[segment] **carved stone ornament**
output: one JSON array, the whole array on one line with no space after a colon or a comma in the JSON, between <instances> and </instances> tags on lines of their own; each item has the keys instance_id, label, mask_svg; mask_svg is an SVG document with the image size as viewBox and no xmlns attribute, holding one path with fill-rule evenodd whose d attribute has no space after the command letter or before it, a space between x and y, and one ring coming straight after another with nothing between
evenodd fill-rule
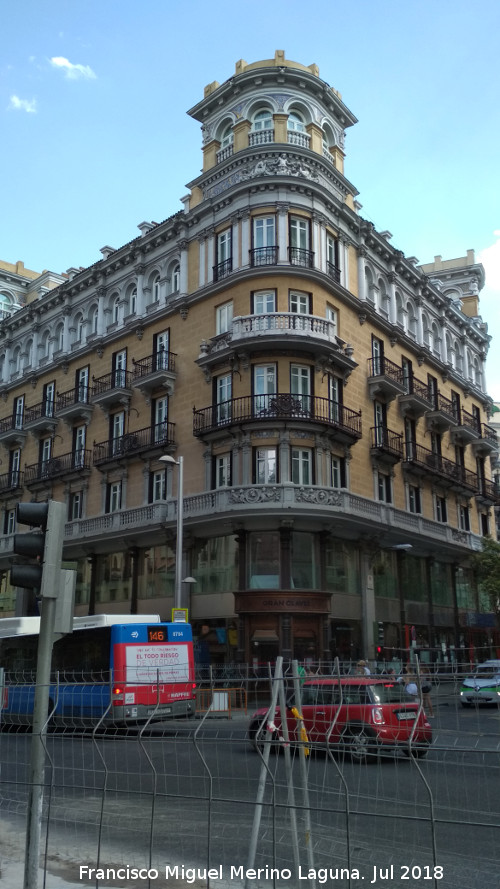
<instances>
[{"instance_id":1,"label":"carved stone ornament","mask_svg":"<svg viewBox=\"0 0 500 889\"><path fill-rule=\"evenodd\" d=\"M254 179L258 177L267 176L283 175L315 181L319 181L318 173L307 163L303 160L297 161L289 159L283 152L279 157L266 160L260 160L248 167L240 167L225 178L203 190L205 199L214 197L240 182Z\"/></svg>"},{"instance_id":2,"label":"carved stone ornament","mask_svg":"<svg viewBox=\"0 0 500 889\"><path fill-rule=\"evenodd\" d=\"M340 491L329 491L324 489L306 488L300 487L295 493L295 500L298 502L303 502L321 505L336 506L341 506L343 502L343 498Z\"/></svg>"},{"instance_id":3,"label":"carved stone ornament","mask_svg":"<svg viewBox=\"0 0 500 889\"><path fill-rule=\"evenodd\" d=\"M229 503L249 503L278 502L281 498L280 490L275 487L261 487L257 488L248 488L230 489L229 498Z\"/></svg>"}]
</instances>

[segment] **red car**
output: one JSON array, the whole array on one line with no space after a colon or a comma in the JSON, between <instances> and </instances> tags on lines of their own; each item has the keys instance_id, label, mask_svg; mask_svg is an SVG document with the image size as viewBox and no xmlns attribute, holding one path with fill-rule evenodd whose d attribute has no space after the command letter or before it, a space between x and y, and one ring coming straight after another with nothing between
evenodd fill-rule
<instances>
[{"instance_id":1,"label":"red car","mask_svg":"<svg viewBox=\"0 0 500 889\"><path fill-rule=\"evenodd\" d=\"M309 744L314 748L332 746L349 755L352 760L361 763L375 760L383 752L400 748L407 756L425 757L432 740L432 729L419 705L405 693L404 686L389 678L352 676L337 678L316 678L305 681L302 687L302 714ZM282 723L279 707L277 708L272 728L266 719L267 709L260 709L253 714L249 728L249 736L253 747L262 749L265 740L271 740L278 750L281 745ZM291 710L287 708L287 722L290 741L300 740L300 728Z\"/></svg>"}]
</instances>

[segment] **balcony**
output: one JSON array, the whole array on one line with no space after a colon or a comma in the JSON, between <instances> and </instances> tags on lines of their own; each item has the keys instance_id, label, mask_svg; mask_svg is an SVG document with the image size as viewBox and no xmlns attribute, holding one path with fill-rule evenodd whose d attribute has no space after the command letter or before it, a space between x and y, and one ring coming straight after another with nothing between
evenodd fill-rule
<instances>
[{"instance_id":1,"label":"balcony","mask_svg":"<svg viewBox=\"0 0 500 889\"><path fill-rule=\"evenodd\" d=\"M476 500L483 505L487 505L500 506L500 486L497 480L488 480L479 478L479 492L476 496Z\"/></svg>"},{"instance_id":2,"label":"balcony","mask_svg":"<svg viewBox=\"0 0 500 889\"><path fill-rule=\"evenodd\" d=\"M433 404L432 408L426 415L426 421L429 429L440 432L445 431L457 425L458 421L458 410L457 405L441 393L437 392L433 397Z\"/></svg>"},{"instance_id":3,"label":"balcony","mask_svg":"<svg viewBox=\"0 0 500 889\"><path fill-rule=\"evenodd\" d=\"M12 470L7 473L0 475L0 496L5 495L9 496L23 489L24 483L24 471L16 470Z\"/></svg>"},{"instance_id":4,"label":"balcony","mask_svg":"<svg viewBox=\"0 0 500 889\"><path fill-rule=\"evenodd\" d=\"M484 457L498 450L499 445L497 432L489 425L482 423L480 426L480 437L472 442L472 449L475 456Z\"/></svg>"},{"instance_id":5,"label":"balcony","mask_svg":"<svg viewBox=\"0 0 500 889\"><path fill-rule=\"evenodd\" d=\"M25 484L27 487L34 486L38 484L45 484L57 479L62 479L79 478L84 474L89 475L91 468L91 451L84 449L79 449L63 455L51 457L25 467Z\"/></svg>"},{"instance_id":6,"label":"balcony","mask_svg":"<svg viewBox=\"0 0 500 889\"><path fill-rule=\"evenodd\" d=\"M0 443L7 445L18 445L23 446L26 440L27 434L24 428L23 416L18 414L4 419L0 421Z\"/></svg>"},{"instance_id":7,"label":"balcony","mask_svg":"<svg viewBox=\"0 0 500 889\"><path fill-rule=\"evenodd\" d=\"M289 246L288 250L289 256L289 261L291 265L299 266L308 269L312 269L314 265L314 252L307 249Z\"/></svg>"},{"instance_id":8,"label":"balcony","mask_svg":"<svg viewBox=\"0 0 500 889\"><path fill-rule=\"evenodd\" d=\"M193 409L193 435L200 437L217 433L242 423L291 422L317 426L321 426L333 440L349 444L355 443L361 436L361 412L354 411L338 403L325 398L287 393L274 393L276 394L245 396L227 401L198 410Z\"/></svg>"},{"instance_id":9,"label":"balcony","mask_svg":"<svg viewBox=\"0 0 500 889\"><path fill-rule=\"evenodd\" d=\"M310 139L310 135L306 133L302 132L292 131L289 130L287 136L288 136L287 140L289 144L302 148L309 148Z\"/></svg>"},{"instance_id":10,"label":"balcony","mask_svg":"<svg viewBox=\"0 0 500 889\"><path fill-rule=\"evenodd\" d=\"M406 389L405 394L398 396L399 407L403 417L409 415L415 419L423 415L433 408L433 401L429 386L413 376L408 380L404 379Z\"/></svg>"},{"instance_id":11,"label":"balcony","mask_svg":"<svg viewBox=\"0 0 500 889\"><path fill-rule=\"evenodd\" d=\"M371 443L371 455L375 457L382 462L394 464L403 458L403 435L394 431L381 426L377 426L370 429Z\"/></svg>"},{"instance_id":12,"label":"balcony","mask_svg":"<svg viewBox=\"0 0 500 889\"><path fill-rule=\"evenodd\" d=\"M333 263L327 260L327 273L335 282L340 283L340 268Z\"/></svg>"},{"instance_id":13,"label":"balcony","mask_svg":"<svg viewBox=\"0 0 500 889\"><path fill-rule=\"evenodd\" d=\"M164 453L167 449L175 447L174 431L176 425L172 423L165 422L139 430L126 433L119 437L110 439L100 443L94 443L93 456L94 465L98 467L105 465L121 463L125 461L137 459L147 453L151 456Z\"/></svg>"},{"instance_id":14,"label":"balcony","mask_svg":"<svg viewBox=\"0 0 500 889\"><path fill-rule=\"evenodd\" d=\"M230 275L232 271L232 257L219 263L213 267L213 281L217 282L224 279Z\"/></svg>"},{"instance_id":15,"label":"balcony","mask_svg":"<svg viewBox=\"0 0 500 889\"><path fill-rule=\"evenodd\" d=\"M352 357L352 349L346 346L345 342L336 336L336 327L334 322L323 317L306 314L292 313L264 313L235 317L229 330L201 344L201 353L196 362L200 367L207 370L224 360L240 361L250 352L276 351L293 349L293 353L305 353L324 363L328 361L344 371L346 377L358 366Z\"/></svg>"},{"instance_id":16,"label":"balcony","mask_svg":"<svg viewBox=\"0 0 500 889\"><path fill-rule=\"evenodd\" d=\"M414 475L425 476L431 476L439 481L441 485L463 494L469 495L478 493L480 489L480 481L477 473L471 471L456 462L449 460L427 448L413 442L406 442L403 468Z\"/></svg>"},{"instance_id":17,"label":"balcony","mask_svg":"<svg viewBox=\"0 0 500 889\"><path fill-rule=\"evenodd\" d=\"M148 397L152 391L161 389L166 390L169 395L173 394L174 390L174 385L177 375L175 369L176 354L168 351L160 351L148 357L137 360L132 360L134 367L132 374L132 387L140 390L142 394Z\"/></svg>"},{"instance_id":18,"label":"balcony","mask_svg":"<svg viewBox=\"0 0 500 889\"><path fill-rule=\"evenodd\" d=\"M258 146L265 144L269 144L274 142L274 128L270 128L258 131L249 133L249 147L253 147Z\"/></svg>"},{"instance_id":19,"label":"balcony","mask_svg":"<svg viewBox=\"0 0 500 889\"><path fill-rule=\"evenodd\" d=\"M26 431L42 433L47 432L51 432L56 428L58 421L54 411L54 402L46 400L34 406L25 408L24 419L24 427Z\"/></svg>"},{"instance_id":20,"label":"balcony","mask_svg":"<svg viewBox=\"0 0 500 889\"><path fill-rule=\"evenodd\" d=\"M372 400L382 398L387 402L392 400L398 396L405 394L404 372L402 368L383 356L379 356L368 359L368 383L369 393Z\"/></svg>"},{"instance_id":21,"label":"balcony","mask_svg":"<svg viewBox=\"0 0 500 889\"><path fill-rule=\"evenodd\" d=\"M450 438L453 443L465 445L479 439L481 430L480 429L481 424L478 418L463 408L458 408L457 415L457 425L450 428Z\"/></svg>"},{"instance_id":22,"label":"balcony","mask_svg":"<svg viewBox=\"0 0 500 889\"><path fill-rule=\"evenodd\" d=\"M131 383L132 385L132 374L122 369L117 369L108 374L98 378L92 377L93 384L91 391L91 403L99 405L100 407L107 408L117 404L128 404L132 394Z\"/></svg>"},{"instance_id":23,"label":"balcony","mask_svg":"<svg viewBox=\"0 0 500 889\"><path fill-rule=\"evenodd\" d=\"M55 416L66 421L82 420L88 424L92 416L93 407L89 402L89 386L81 385L77 387L62 393L57 393L55 409Z\"/></svg>"},{"instance_id":24,"label":"balcony","mask_svg":"<svg viewBox=\"0 0 500 889\"><path fill-rule=\"evenodd\" d=\"M270 246L256 248L249 250L250 260L250 264L252 267L273 266L277 264L278 260L278 245Z\"/></svg>"}]
</instances>

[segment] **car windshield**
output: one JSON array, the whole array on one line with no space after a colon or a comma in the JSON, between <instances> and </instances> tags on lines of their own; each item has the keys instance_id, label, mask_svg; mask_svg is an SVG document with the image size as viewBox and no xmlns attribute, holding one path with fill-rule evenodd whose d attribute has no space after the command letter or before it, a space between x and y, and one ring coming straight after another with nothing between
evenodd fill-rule
<instances>
[{"instance_id":1,"label":"car windshield","mask_svg":"<svg viewBox=\"0 0 500 889\"><path fill-rule=\"evenodd\" d=\"M375 703L399 703L404 702L408 703L408 696L406 693L404 684L395 682L377 683L369 686L370 696Z\"/></svg>"},{"instance_id":2,"label":"car windshield","mask_svg":"<svg viewBox=\"0 0 500 889\"><path fill-rule=\"evenodd\" d=\"M478 667L476 673L470 675L468 678L473 679L494 679L500 672L500 670L489 666L484 668Z\"/></svg>"}]
</instances>

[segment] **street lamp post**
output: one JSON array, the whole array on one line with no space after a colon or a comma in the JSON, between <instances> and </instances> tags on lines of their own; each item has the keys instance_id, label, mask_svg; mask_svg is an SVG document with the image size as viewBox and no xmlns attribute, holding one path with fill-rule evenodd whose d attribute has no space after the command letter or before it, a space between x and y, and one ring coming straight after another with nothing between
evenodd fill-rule
<instances>
[{"instance_id":1,"label":"street lamp post","mask_svg":"<svg viewBox=\"0 0 500 889\"><path fill-rule=\"evenodd\" d=\"M175 608L182 608L182 566L183 544L183 457L180 455L177 461L170 455L165 455L159 458L161 462L174 464L178 466L177 514L176 553L175 574L174 605Z\"/></svg>"}]
</instances>

